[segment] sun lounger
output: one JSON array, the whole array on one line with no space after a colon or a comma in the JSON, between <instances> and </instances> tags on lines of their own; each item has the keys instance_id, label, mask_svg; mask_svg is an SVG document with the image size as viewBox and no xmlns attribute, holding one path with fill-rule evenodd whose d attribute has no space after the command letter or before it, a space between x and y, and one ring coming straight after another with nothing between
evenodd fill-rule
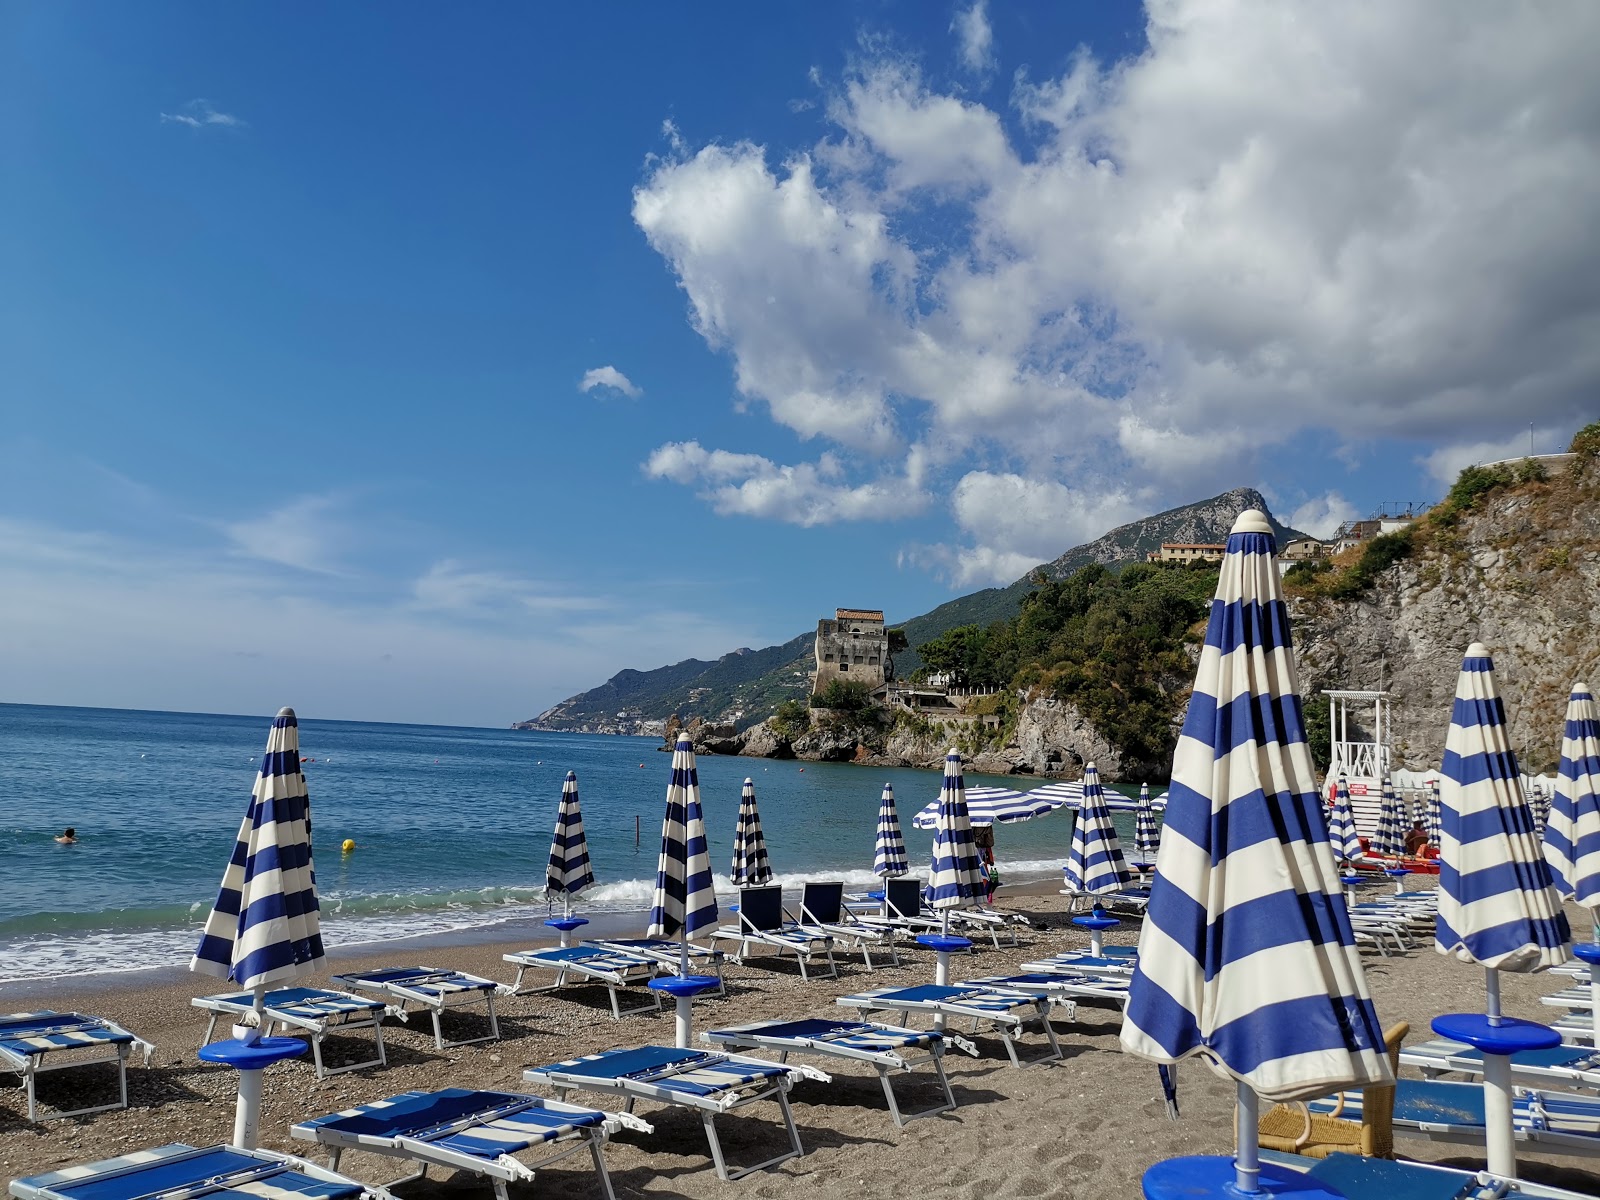
<instances>
[{"instance_id":1,"label":"sun lounger","mask_svg":"<svg viewBox=\"0 0 1600 1200\"><path fill-rule=\"evenodd\" d=\"M897 930L863 922L846 908L844 900L844 885L841 881L804 884L800 904L800 916L794 927L803 930L814 930L846 944L844 948L858 950L868 971L875 968L870 954L872 945L888 949L892 965L900 965L897 946Z\"/></svg>"},{"instance_id":2,"label":"sun lounger","mask_svg":"<svg viewBox=\"0 0 1600 1200\"><path fill-rule=\"evenodd\" d=\"M586 939L582 944L629 953L652 959L668 968L668 973L676 973L681 960L682 950L685 950L693 973L703 974L709 972L718 980L718 988L701 994L705 996L725 996L726 990L722 975L725 953L718 949L699 946L692 942L685 943L681 950L679 941L659 938L597 938Z\"/></svg>"},{"instance_id":3,"label":"sun lounger","mask_svg":"<svg viewBox=\"0 0 1600 1200\"><path fill-rule=\"evenodd\" d=\"M1057 972L1075 975L1087 975L1127 980L1132 975L1137 961L1134 953L1118 953L1123 950L1133 951L1134 947L1121 947L1105 946L1099 956L1087 951L1069 951L1048 958L1022 964L1020 969L1025 972Z\"/></svg>"},{"instance_id":4,"label":"sun lounger","mask_svg":"<svg viewBox=\"0 0 1600 1200\"><path fill-rule=\"evenodd\" d=\"M1600 1089L1600 1054L1590 1048L1564 1045L1545 1050L1520 1052L1511 1056L1511 1075L1514 1085L1536 1088L1552 1086ZM1427 1079L1451 1072L1482 1075L1483 1066L1482 1053L1463 1043L1447 1039L1435 1039L1403 1048L1400 1054L1400 1064L1417 1068Z\"/></svg>"},{"instance_id":5,"label":"sun lounger","mask_svg":"<svg viewBox=\"0 0 1600 1200\"><path fill-rule=\"evenodd\" d=\"M620 1015L660 1010L659 993L651 991L647 1002L623 1010L619 1005L618 988L646 983L662 970L661 964L649 958L616 950L587 946L577 946L504 954L504 960L517 966L517 974L512 986L514 994L525 994L522 985L524 974L529 969L554 971L557 977L552 985L527 990L539 992L556 990L565 984L569 975L604 984L607 988L614 1019L620 1019Z\"/></svg>"},{"instance_id":6,"label":"sun lounger","mask_svg":"<svg viewBox=\"0 0 1600 1200\"><path fill-rule=\"evenodd\" d=\"M1076 1005L1079 1000L1100 1000L1123 1006L1127 1003L1129 987L1128 980L1083 974L1075 975L1057 971L1041 971L979 977L960 981L959 986L974 986L1005 989L1044 996L1054 1004L1066 1008L1067 1020L1076 1017Z\"/></svg>"},{"instance_id":7,"label":"sun lounger","mask_svg":"<svg viewBox=\"0 0 1600 1200\"><path fill-rule=\"evenodd\" d=\"M498 1200L507 1200L507 1182L534 1180L536 1170L588 1149L607 1200L616 1200L600 1150L611 1134L624 1127L651 1132L653 1127L631 1115L613 1114L520 1094L445 1088L435 1092L411 1091L296 1124L289 1130L294 1138L319 1144L330 1150L329 1168L337 1171L343 1151L352 1149L405 1159L419 1164L415 1173L383 1185L389 1187L425 1177L429 1166L468 1172L489 1178ZM514 1156L554 1147L557 1143L574 1143L529 1164Z\"/></svg>"},{"instance_id":8,"label":"sun lounger","mask_svg":"<svg viewBox=\"0 0 1600 1200\"><path fill-rule=\"evenodd\" d=\"M408 1006L430 1011L437 1049L499 1039L500 1035L495 1007L496 994L510 989L491 980L451 970L422 967L385 968L368 972L350 972L333 977L333 982L357 991L373 992L396 1000L404 1010ZM441 1015L447 1009L479 1003L486 1003L491 1032L485 1036L446 1042L442 1036Z\"/></svg>"},{"instance_id":9,"label":"sun lounger","mask_svg":"<svg viewBox=\"0 0 1600 1200\"><path fill-rule=\"evenodd\" d=\"M1405 1162L1338 1153L1319 1159L1262 1149L1260 1161L1300 1173L1329 1193L1355 1198L1387 1197L1391 1200L1589 1200L1586 1194L1524 1180L1508 1181L1483 1173L1467 1172L1431 1164Z\"/></svg>"},{"instance_id":10,"label":"sun lounger","mask_svg":"<svg viewBox=\"0 0 1600 1200\"><path fill-rule=\"evenodd\" d=\"M142 1051L146 1067L155 1047L109 1019L81 1014L41 1010L0 1016L0 1071L19 1074L26 1096L28 1121L38 1121L35 1081L42 1072L112 1062L118 1065L119 1099L112 1103L53 1113L45 1119L75 1116L127 1107L127 1059L135 1046ZM56 1061L47 1061L56 1054Z\"/></svg>"},{"instance_id":11,"label":"sun lounger","mask_svg":"<svg viewBox=\"0 0 1600 1200\"><path fill-rule=\"evenodd\" d=\"M972 1019L975 1032L985 1024L1002 1039L1013 1067L1060 1060L1062 1052L1049 1018L1051 1002L1047 997L1014 990L962 984L949 986L928 985L874 989L837 998L837 1004L867 1012L892 1011L901 1013L902 1024L908 1023L911 1013L928 1013L941 1022L951 1017ZM1017 1054L1017 1040L1025 1025L1038 1021L1048 1042L1048 1052L1024 1063Z\"/></svg>"},{"instance_id":12,"label":"sun lounger","mask_svg":"<svg viewBox=\"0 0 1600 1200\"><path fill-rule=\"evenodd\" d=\"M1142 916L1149 903L1150 887L1131 885L1115 891L1095 893L1084 892L1071 888L1060 888L1060 894L1069 897L1068 906L1069 913L1098 906L1107 909L1117 909L1129 914Z\"/></svg>"},{"instance_id":13,"label":"sun lounger","mask_svg":"<svg viewBox=\"0 0 1600 1200\"><path fill-rule=\"evenodd\" d=\"M945 914L935 914L922 908L922 883L915 878L886 880L882 915L875 917L862 914L857 917L863 924L902 930L915 934L938 932L946 927ZM948 922L953 932L982 934L987 936L995 948L1014 947L1018 944L1015 929L1015 923L1008 914L960 908L948 910Z\"/></svg>"},{"instance_id":14,"label":"sun lounger","mask_svg":"<svg viewBox=\"0 0 1600 1200\"><path fill-rule=\"evenodd\" d=\"M736 941L740 944L734 960L742 963L747 957L751 943L776 949L779 958L787 951L795 953L803 979L809 979L809 966L817 955L823 956L827 966L826 977L837 977L837 966L833 956L833 936L814 927L797 926L787 918L782 905L781 886L769 886L739 889L738 925L721 926L710 933L712 944L719 940Z\"/></svg>"},{"instance_id":15,"label":"sun lounger","mask_svg":"<svg viewBox=\"0 0 1600 1200\"><path fill-rule=\"evenodd\" d=\"M394 1200L384 1189L365 1185L296 1157L265 1150L246 1150L222 1145L202 1149L176 1143L13 1181L9 1188L15 1200L153 1200L170 1197L197 1200L209 1196L230 1200Z\"/></svg>"},{"instance_id":16,"label":"sun lounger","mask_svg":"<svg viewBox=\"0 0 1600 1200\"><path fill-rule=\"evenodd\" d=\"M798 1078L828 1080L828 1076L807 1066L777 1063L739 1055L648 1045L634 1049L617 1049L523 1072L526 1081L551 1086L562 1100L572 1091L596 1092L625 1098L629 1113L636 1102L647 1101L689 1107L699 1111L717 1174L723 1180L736 1179L804 1153L786 1095ZM769 1160L730 1173L714 1123L715 1116L768 1098L778 1102L792 1149Z\"/></svg>"},{"instance_id":17,"label":"sun lounger","mask_svg":"<svg viewBox=\"0 0 1600 1200\"><path fill-rule=\"evenodd\" d=\"M263 1035L270 1035L275 1024L310 1036L317 1079L374 1065L386 1065L381 1023L386 1015L405 1017L401 1007L347 993L314 988L288 988L267 992L262 1000ZM341 1035L370 1028L373 1032L377 1057L336 1068L325 1068L322 1055L322 1041L331 1034ZM192 998L191 1004L211 1014L202 1045L210 1044L221 1017L253 1018L254 1000L251 991Z\"/></svg>"},{"instance_id":18,"label":"sun lounger","mask_svg":"<svg viewBox=\"0 0 1600 1200\"><path fill-rule=\"evenodd\" d=\"M978 1048L958 1036L942 1031L919 1031L867 1022L844 1020L806 1019L802 1020L756 1022L701 1033L701 1040L729 1049L777 1050L782 1064L790 1053L806 1053L871 1064L876 1069L895 1125L902 1128L908 1120L939 1114L957 1107L942 1062L946 1042L950 1042L976 1057ZM891 1071L910 1071L925 1063L932 1065L946 1103L914 1113L901 1113L889 1079Z\"/></svg>"}]
</instances>

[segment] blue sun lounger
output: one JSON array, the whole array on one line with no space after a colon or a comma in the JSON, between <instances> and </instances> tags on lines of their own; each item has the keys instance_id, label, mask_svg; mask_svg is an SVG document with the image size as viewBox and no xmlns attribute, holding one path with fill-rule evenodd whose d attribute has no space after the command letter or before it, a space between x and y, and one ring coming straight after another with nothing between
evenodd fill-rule
<instances>
[{"instance_id":1,"label":"blue sun lounger","mask_svg":"<svg viewBox=\"0 0 1600 1200\"><path fill-rule=\"evenodd\" d=\"M584 980L606 985L614 1019L620 1019L621 1015L661 1009L659 993L651 991L647 1002L625 1009L619 1007L618 988L645 984L663 970L662 965L654 959L613 949L581 945L504 954L504 961L518 966L516 977L511 986L515 995L558 990L574 975ZM554 984L525 990L522 985L525 972L530 969L556 972Z\"/></svg>"},{"instance_id":2,"label":"blue sun lounger","mask_svg":"<svg viewBox=\"0 0 1600 1200\"><path fill-rule=\"evenodd\" d=\"M886 879L880 915L874 916L857 908L857 918L864 924L894 928L915 934L939 932L950 926L959 926L962 934L982 934L988 937L995 948L1015 948L1018 944L1015 925L1028 923L1024 918L1001 912L962 908L950 909L947 914L933 915L923 909L923 884L915 878Z\"/></svg>"},{"instance_id":3,"label":"blue sun lounger","mask_svg":"<svg viewBox=\"0 0 1600 1200\"><path fill-rule=\"evenodd\" d=\"M781 959L785 951L795 953L803 980L809 980L809 965L819 953L827 964L826 978L837 978L837 965L833 956L834 936L816 927L794 925L784 912L780 885L740 888L738 911L738 924L718 927L709 934L709 941L727 940L739 942L734 961L743 963L752 944L774 948Z\"/></svg>"},{"instance_id":4,"label":"blue sun lounger","mask_svg":"<svg viewBox=\"0 0 1600 1200\"><path fill-rule=\"evenodd\" d=\"M776 1063L740 1055L649 1045L631 1049L618 1049L524 1071L525 1081L551 1086L562 1100L572 1091L595 1092L625 1098L628 1113L639 1100L693 1108L699 1111L716 1171L721 1180L734 1180L804 1153L786 1095L797 1079L810 1078L827 1081L829 1076L806 1066ZM778 1102L792 1149L766 1161L730 1173L714 1123L715 1116L768 1098Z\"/></svg>"},{"instance_id":5,"label":"blue sun lounger","mask_svg":"<svg viewBox=\"0 0 1600 1200\"><path fill-rule=\"evenodd\" d=\"M1511 1055L1511 1077L1514 1084L1535 1089L1552 1086L1600 1090L1600 1053L1588 1047L1562 1045L1550 1049L1521 1052ZM1400 1055L1400 1064L1415 1067L1428 1079L1452 1072L1481 1076L1483 1069L1482 1053L1464 1043L1446 1039L1435 1039L1402 1048Z\"/></svg>"},{"instance_id":6,"label":"blue sun lounger","mask_svg":"<svg viewBox=\"0 0 1600 1200\"><path fill-rule=\"evenodd\" d=\"M1524 1180L1509 1181L1483 1172L1473 1173L1430 1164L1396 1161L1339 1153L1318 1159L1261 1149L1260 1161L1298 1172L1327 1192L1353 1198L1386 1197L1390 1200L1576 1200L1592 1200L1587 1194Z\"/></svg>"},{"instance_id":7,"label":"blue sun lounger","mask_svg":"<svg viewBox=\"0 0 1600 1200\"><path fill-rule=\"evenodd\" d=\"M587 1149L608 1200L616 1200L601 1152L611 1134L624 1127L651 1133L651 1125L628 1114L612 1114L521 1094L446 1088L435 1092L411 1091L296 1124L290 1130L292 1137L329 1148L329 1168L337 1171L343 1151L352 1149L405 1159L419 1164L415 1173L382 1185L386 1188L425 1177L429 1166L464 1171L489 1178L498 1200L507 1200L507 1183L533 1180L538 1170ZM558 1143L574 1143L529 1164L515 1155L554 1146Z\"/></svg>"},{"instance_id":8,"label":"blue sun lounger","mask_svg":"<svg viewBox=\"0 0 1600 1200\"><path fill-rule=\"evenodd\" d=\"M717 978L718 988L701 994L705 996L726 996L726 990L722 975L725 956L723 951L686 942L680 947L679 941L659 938L613 938L593 937L585 940L582 944L647 957L665 966L668 973L676 973L684 951L695 974L709 972Z\"/></svg>"},{"instance_id":9,"label":"blue sun lounger","mask_svg":"<svg viewBox=\"0 0 1600 1200\"><path fill-rule=\"evenodd\" d=\"M1073 888L1063 887L1059 893L1069 898L1067 907L1069 913L1078 911L1080 907L1087 908L1100 907L1119 910L1129 914L1142 916L1149 904L1151 889L1145 886L1131 885L1115 891L1095 893L1083 892Z\"/></svg>"},{"instance_id":10,"label":"blue sun lounger","mask_svg":"<svg viewBox=\"0 0 1600 1200\"><path fill-rule=\"evenodd\" d=\"M1076 1005L1079 1000L1098 1000L1124 1006L1128 1000L1129 985L1128 980L1053 971L1038 971L979 977L961 981L958 986L974 986L1005 989L1039 995L1066 1009L1066 1016L1069 1020L1076 1016Z\"/></svg>"},{"instance_id":11,"label":"blue sun lounger","mask_svg":"<svg viewBox=\"0 0 1600 1200\"><path fill-rule=\"evenodd\" d=\"M495 994L510 991L509 987L487 979L452 970L423 967L402 967L363 972L350 972L333 977L333 982L360 992L371 992L395 999L403 1012L409 1006L430 1011L437 1049L442 1049L500 1038L495 1005ZM441 1015L447 1008L456 1008L480 1002L486 1003L491 1032L484 1036L447 1042L442 1038Z\"/></svg>"},{"instance_id":12,"label":"blue sun lounger","mask_svg":"<svg viewBox=\"0 0 1600 1200\"><path fill-rule=\"evenodd\" d=\"M37 1076L46 1071L116 1062L119 1081L119 1098L116 1102L54 1113L44 1119L55 1119L127 1107L127 1059L135 1046L142 1051L146 1067L155 1047L108 1019L76 1013L41 1010L37 1011L0 1015L0 1071L19 1074L26 1096L28 1121L39 1121L35 1087ZM61 1056L57 1062L47 1061L53 1053Z\"/></svg>"},{"instance_id":13,"label":"blue sun lounger","mask_svg":"<svg viewBox=\"0 0 1600 1200\"><path fill-rule=\"evenodd\" d=\"M837 998L836 1003L866 1012L887 1011L900 1012L903 1026L913 1013L931 1014L941 1025L949 1017L972 1019L974 1032L985 1024L1002 1039L1013 1067L1061 1060L1063 1053L1049 1020L1050 998L1012 989L966 984L949 986L931 985L879 988ZM1018 1056L1016 1040L1026 1025L1034 1021L1039 1023L1049 1044L1048 1052L1024 1063Z\"/></svg>"},{"instance_id":14,"label":"blue sun lounger","mask_svg":"<svg viewBox=\"0 0 1600 1200\"><path fill-rule=\"evenodd\" d=\"M870 947L887 948L892 965L900 965L896 929L861 921L846 908L842 881L804 884L800 904L800 918L791 928L832 937L843 943L845 949L858 950L868 971L875 970Z\"/></svg>"},{"instance_id":15,"label":"blue sun lounger","mask_svg":"<svg viewBox=\"0 0 1600 1200\"><path fill-rule=\"evenodd\" d=\"M1036 961L1022 964L1021 970L1027 972L1058 972L1066 974L1102 976L1109 978L1129 979L1135 969L1136 957L1133 947L1105 946L1101 955L1097 956L1088 951L1069 951Z\"/></svg>"},{"instance_id":16,"label":"blue sun lounger","mask_svg":"<svg viewBox=\"0 0 1600 1200\"><path fill-rule=\"evenodd\" d=\"M298 1158L265 1150L245 1150L223 1145L200 1149L177 1143L12 1181L9 1192L18 1200L201 1200L205 1197L238 1200L395 1200L383 1188L369 1187Z\"/></svg>"},{"instance_id":17,"label":"blue sun lounger","mask_svg":"<svg viewBox=\"0 0 1600 1200\"><path fill-rule=\"evenodd\" d=\"M263 1035L270 1035L275 1024L310 1036L317 1079L374 1065L386 1065L381 1023L384 1016L406 1017L400 1006L341 992L315 988L287 988L267 992L262 999ZM322 1044L325 1037L369 1028L374 1032L376 1057L329 1070L323 1063ZM253 1018L254 1000L251 991L193 998L191 1004L212 1014L201 1045L210 1044L220 1017Z\"/></svg>"}]
</instances>

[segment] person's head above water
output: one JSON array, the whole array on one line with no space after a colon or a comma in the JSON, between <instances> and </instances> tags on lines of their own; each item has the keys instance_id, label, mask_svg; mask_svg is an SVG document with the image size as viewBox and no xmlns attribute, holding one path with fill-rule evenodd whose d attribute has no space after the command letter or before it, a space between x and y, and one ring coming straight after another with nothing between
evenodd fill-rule
<instances>
[{"instance_id":1,"label":"person's head above water","mask_svg":"<svg viewBox=\"0 0 1600 1200\"><path fill-rule=\"evenodd\" d=\"M70 843L76 841L76 834L75 827L67 827L63 833L54 839L59 843Z\"/></svg>"}]
</instances>

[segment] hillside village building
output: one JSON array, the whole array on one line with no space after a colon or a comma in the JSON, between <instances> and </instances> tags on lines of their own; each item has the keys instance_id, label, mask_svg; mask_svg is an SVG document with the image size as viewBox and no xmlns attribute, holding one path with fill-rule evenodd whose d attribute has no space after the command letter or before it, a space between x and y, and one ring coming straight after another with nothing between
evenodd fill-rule
<instances>
[{"instance_id":1,"label":"hillside village building","mask_svg":"<svg viewBox=\"0 0 1600 1200\"><path fill-rule=\"evenodd\" d=\"M1185 563L1201 561L1208 562L1220 562L1223 558L1227 547L1223 544L1175 543L1162 543L1159 550L1148 552L1146 561L1155 562L1176 562Z\"/></svg>"},{"instance_id":2,"label":"hillside village building","mask_svg":"<svg viewBox=\"0 0 1600 1200\"><path fill-rule=\"evenodd\" d=\"M819 619L815 644L816 669L813 684L813 694L819 694L835 678L864 683L872 691L885 683L885 665L888 660L888 640L882 611L838 608L833 619Z\"/></svg>"}]
</instances>

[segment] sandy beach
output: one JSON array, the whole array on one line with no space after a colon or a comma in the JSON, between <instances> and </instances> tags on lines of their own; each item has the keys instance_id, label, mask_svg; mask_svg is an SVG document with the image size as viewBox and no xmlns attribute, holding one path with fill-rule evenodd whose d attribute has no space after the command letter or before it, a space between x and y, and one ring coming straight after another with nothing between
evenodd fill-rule
<instances>
[{"instance_id":1,"label":"sandy beach","mask_svg":"<svg viewBox=\"0 0 1600 1200\"><path fill-rule=\"evenodd\" d=\"M1168 1121L1154 1067L1117 1052L1120 1015L1113 1007L1081 1004L1075 1021L1055 1020L1068 1057L1055 1065L1013 1069L997 1039L979 1037L980 1059L953 1052L947 1059L959 1109L896 1130L872 1073L809 1059L834 1075L832 1084L804 1081L791 1093L805 1155L731 1185L715 1178L697 1116L683 1109L644 1109L655 1134L624 1133L609 1144L606 1157L618 1195L717 1197L741 1191L760 1197L892 1195L911 1185L924 1194L985 1200L993 1197L1136 1198L1141 1174L1152 1161L1178 1154L1229 1151L1233 1088L1199 1065L1180 1072L1181 1121ZM120 1021L157 1045L151 1068L131 1067L129 1110L29 1125L19 1090L0 1096L0 1175L9 1179L172 1141L203 1145L229 1139L236 1077L194 1057L207 1019L189 998L219 990L211 979L169 972L133 980L68 979L5 987L4 1009L86 1009ZM611 1019L601 987L572 987L563 992L502 999L502 1041L436 1051L426 1017L385 1026L389 1064L316 1081L308 1057L267 1071L261 1140L268 1147L302 1153L315 1148L287 1137L292 1122L407 1090L455 1086L525 1090L521 1070L604 1049L673 1039L671 1014ZM695 1031L763 1018L841 1015L836 996L867 987L930 981L932 954L913 946L902 967L868 973L855 958L842 958L840 979L802 983L792 960L757 959L728 969L729 996L696 1002ZM1382 1021L1410 1021L1413 1041L1426 1038L1428 1017L1452 1010L1482 1010L1482 972L1434 953L1430 942L1400 957L1367 956L1367 971ZM1002 894L1001 905L1026 914L1035 924L1016 949L979 948L970 960L956 962L955 976L992 973L1087 941L1065 922L1064 900L1045 885ZM500 955L531 943L398 943L336 956L335 968L419 963L511 980L513 970ZM757 1105L718 1122L734 1165L772 1156L783 1144L775 1106ZM600 1194L580 1155L511 1190L513 1196L592 1197ZM115 1083L108 1067L46 1075L38 1086L42 1104L72 1107ZM1600 1195L1600 1171L1578 1159L1522 1154L1524 1176ZM1532 1020L1552 1015L1537 999L1559 986L1553 978L1505 976L1505 1011ZM487 1184L465 1176L403 1185L407 1198L490 1194ZM1481 1167L1471 1148L1402 1139L1403 1157ZM347 1153L342 1169L365 1181L382 1182L403 1173L397 1160ZM907 1108L933 1103L935 1086L927 1072L895 1081ZM329 1041L331 1064L366 1056L370 1043ZM447 1037L487 1031L477 1015L447 1016ZM1108 940L1135 942L1138 924L1127 921ZM1568 908L1575 930L1588 929L1578 910Z\"/></svg>"}]
</instances>

